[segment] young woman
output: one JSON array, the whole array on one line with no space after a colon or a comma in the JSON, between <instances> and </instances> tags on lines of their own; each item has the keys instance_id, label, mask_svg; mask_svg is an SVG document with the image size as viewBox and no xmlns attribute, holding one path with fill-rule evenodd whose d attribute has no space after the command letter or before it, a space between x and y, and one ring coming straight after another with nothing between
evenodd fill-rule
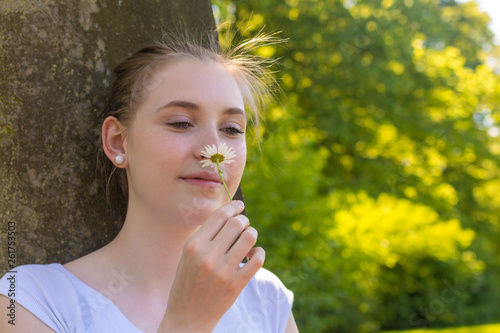
<instances>
[{"instance_id":1,"label":"young woman","mask_svg":"<svg viewBox=\"0 0 500 333\"><path fill-rule=\"evenodd\" d=\"M66 264L34 265L19 266L16 270L16 325L9 324L5 315L0 321L0 332L297 332L291 309L293 296L273 274L262 268L265 255L263 248L256 247L257 232L242 213L244 206L241 201L229 201L224 185L215 169L202 167L208 159L207 145L218 147L224 144L234 153L233 162L223 164L223 178L231 195L235 194L244 169L246 157L245 132L249 121L258 119L256 106L262 94L264 70L250 57L226 55L191 43L174 41L156 44L142 49L115 68L116 76L102 129L102 149L115 168L114 174L120 182L128 203L124 225L115 239L103 248ZM12 302L7 296L10 282L8 272L0 282L0 306L5 312ZM241 263L248 256L248 263Z\"/></svg>"}]
</instances>

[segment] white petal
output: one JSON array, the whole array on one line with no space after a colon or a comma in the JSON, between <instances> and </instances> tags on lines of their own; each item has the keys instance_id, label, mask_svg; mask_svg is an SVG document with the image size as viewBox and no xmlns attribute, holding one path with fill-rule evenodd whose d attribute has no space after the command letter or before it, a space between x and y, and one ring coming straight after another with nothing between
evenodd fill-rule
<instances>
[{"instance_id":1,"label":"white petal","mask_svg":"<svg viewBox=\"0 0 500 333\"><path fill-rule=\"evenodd\" d=\"M213 150L211 146L206 146L205 149L204 153L203 151L205 157L209 158L214 154Z\"/></svg>"},{"instance_id":2,"label":"white petal","mask_svg":"<svg viewBox=\"0 0 500 333\"><path fill-rule=\"evenodd\" d=\"M237 155L233 152L229 152L225 155L224 155L226 159L230 159L235 157Z\"/></svg>"},{"instance_id":3,"label":"white petal","mask_svg":"<svg viewBox=\"0 0 500 333\"><path fill-rule=\"evenodd\" d=\"M212 163L209 159L205 159L207 160L203 160L198 163L202 163L203 164L202 167L210 166Z\"/></svg>"},{"instance_id":4,"label":"white petal","mask_svg":"<svg viewBox=\"0 0 500 333\"><path fill-rule=\"evenodd\" d=\"M218 150L219 154L226 156L225 155L227 154L228 148L226 144L224 143L223 143L219 145L219 149Z\"/></svg>"}]
</instances>

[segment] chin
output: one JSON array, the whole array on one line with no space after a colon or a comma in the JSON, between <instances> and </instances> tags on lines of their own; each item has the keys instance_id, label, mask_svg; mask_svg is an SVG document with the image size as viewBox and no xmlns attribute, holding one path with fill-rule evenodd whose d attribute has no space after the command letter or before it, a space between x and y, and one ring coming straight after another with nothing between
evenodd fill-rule
<instances>
[{"instance_id":1,"label":"chin","mask_svg":"<svg viewBox=\"0 0 500 333\"><path fill-rule=\"evenodd\" d=\"M179 212L183 222L187 225L200 225L204 223L214 211L230 201L226 197L226 201L220 199L216 200L211 198L210 199L205 197L199 198L193 197L193 199L191 202L183 203L179 204Z\"/></svg>"}]
</instances>

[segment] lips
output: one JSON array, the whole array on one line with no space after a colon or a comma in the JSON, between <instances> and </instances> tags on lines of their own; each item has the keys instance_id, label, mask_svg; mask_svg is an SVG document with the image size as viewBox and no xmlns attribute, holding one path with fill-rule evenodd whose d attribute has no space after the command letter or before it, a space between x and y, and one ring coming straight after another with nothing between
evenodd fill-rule
<instances>
[{"instance_id":1,"label":"lips","mask_svg":"<svg viewBox=\"0 0 500 333\"><path fill-rule=\"evenodd\" d=\"M187 183L193 185L195 185L204 187L213 188L221 186L222 184L220 177L217 173L203 172L198 172L178 177Z\"/></svg>"}]
</instances>

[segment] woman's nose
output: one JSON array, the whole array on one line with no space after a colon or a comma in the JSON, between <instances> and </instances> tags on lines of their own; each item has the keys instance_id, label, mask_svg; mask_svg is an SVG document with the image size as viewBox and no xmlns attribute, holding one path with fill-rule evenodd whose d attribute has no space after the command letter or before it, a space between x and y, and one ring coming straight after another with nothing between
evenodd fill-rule
<instances>
[{"instance_id":1,"label":"woman's nose","mask_svg":"<svg viewBox=\"0 0 500 333\"><path fill-rule=\"evenodd\" d=\"M199 159L203 159L203 151L206 151L207 146L210 146L215 145L217 148L221 142L220 138L219 137L217 129L209 129L211 130L204 131L200 136L194 152L195 157Z\"/></svg>"}]
</instances>

